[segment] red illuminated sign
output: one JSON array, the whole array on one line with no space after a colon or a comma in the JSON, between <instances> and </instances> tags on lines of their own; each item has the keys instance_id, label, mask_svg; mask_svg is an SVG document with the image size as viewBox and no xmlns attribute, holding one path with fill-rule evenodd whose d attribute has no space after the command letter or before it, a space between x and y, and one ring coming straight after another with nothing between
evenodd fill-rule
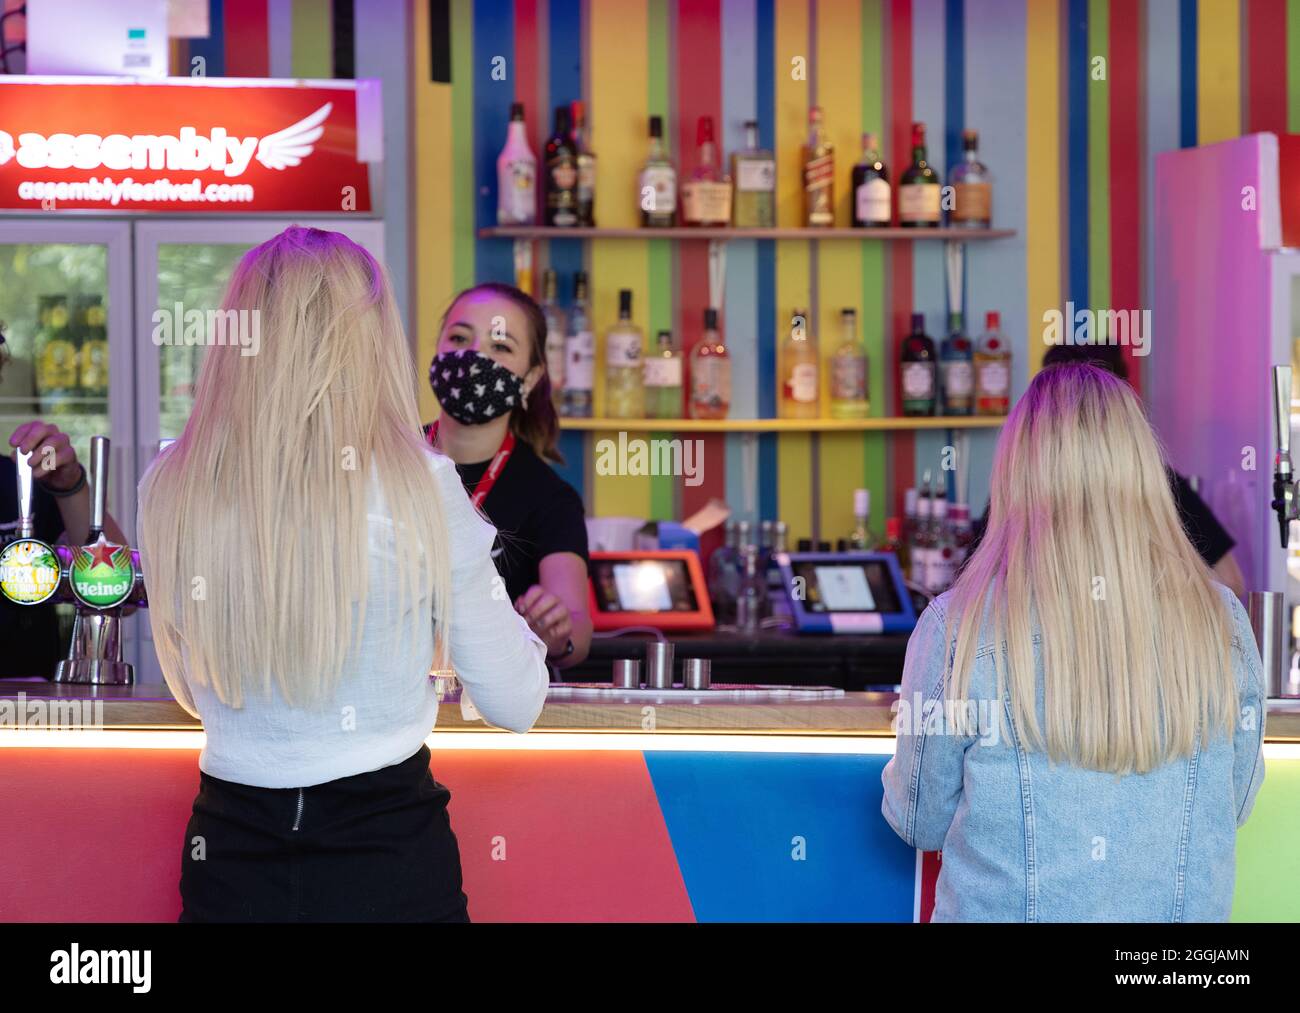
<instances>
[{"instance_id":1,"label":"red illuminated sign","mask_svg":"<svg viewBox=\"0 0 1300 1013\"><path fill-rule=\"evenodd\" d=\"M369 212L371 208L368 162L379 160L378 82L275 82L232 79L151 81L129 79L0 77L0 210L65 211L109 211L139 213Z\"/></svg>"}]
</instances>

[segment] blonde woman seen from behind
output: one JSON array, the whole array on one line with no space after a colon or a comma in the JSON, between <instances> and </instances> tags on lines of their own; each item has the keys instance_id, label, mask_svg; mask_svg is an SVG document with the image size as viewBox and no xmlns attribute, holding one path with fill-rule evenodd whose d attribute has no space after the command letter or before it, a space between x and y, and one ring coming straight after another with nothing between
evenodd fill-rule
<instances>
[{"instance_id":1,"label":"blonde woman seen from behind","mask_svg":"<svg viewBox=\"0 0 1300 1013\"><path fill-rule=\"evenodd\" d=\"M141 481L139 529L155 647L169 688L206 729L198 795L185 838L181 883L183 921L467 920L458 849L446 812L449 793L431 777L426 739L437 714L430 669L454 668L487 721L526 732L539 714L546 691L545 648L499 591L490 552L495 532L470 505L450 460L430 452L420 434L410 353L385 274L373 257L341 234L294 226L246 254L234 271L221 308L259 316L261 345L252 356L237 344L207 347L191 415L179 440L161 454Z\"/></svg>"},{"instance_id":2,"label":"blonde woman seen from behind","mask_svg":"<svg viewBox=\"0 0 1300 1013\"><path fill-rule=\"evenodd\" d=\"M934 920L1179 921L1227 920L1233 893L1236 829L1247 820L1263 777L1264 688L1260 659L1243 607L1211 573L1183 533L1155 437L1130 386L1093 364L1049 366L1037 375L1006 421L994 457L988 532L954 587L926 608L909 644L901 693L896 754L884 770L884 816L909 845L944 852L933 914Z\"/></svg>"}]
</instances>

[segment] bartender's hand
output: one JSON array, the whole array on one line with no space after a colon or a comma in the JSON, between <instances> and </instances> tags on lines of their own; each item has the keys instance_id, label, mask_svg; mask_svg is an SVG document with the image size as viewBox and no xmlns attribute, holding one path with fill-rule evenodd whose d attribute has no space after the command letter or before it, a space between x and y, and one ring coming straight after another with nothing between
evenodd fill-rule
<instances>
[{"instance_id":1,"label":"bartender's hand","mask_svg":"<svg viewBox=\"0 0 1300 1013\"><path fill-rule=\"evenodd\" d=\"M58 491L65 491L75 486L80 479L81 470L76 454L69 437L54 425L35 420L19 426L10 437L9 444L20 452L34 454L31 463L33 478L48 488Z\"/></svg>"},{"instance_id":2,"label":"bartender's hand","mask_svg":"<svg viewBox=\"0 0 1300 1013\"><path fill-rule=\"evenodd\" d=\"M564 653L572 633L572 621L568 606L555 595L538 584L533 586L516 600L515 605L517 611L524 617L532 631L546 644L548 657L554 657Z\"/></svg>"}]
</instances>

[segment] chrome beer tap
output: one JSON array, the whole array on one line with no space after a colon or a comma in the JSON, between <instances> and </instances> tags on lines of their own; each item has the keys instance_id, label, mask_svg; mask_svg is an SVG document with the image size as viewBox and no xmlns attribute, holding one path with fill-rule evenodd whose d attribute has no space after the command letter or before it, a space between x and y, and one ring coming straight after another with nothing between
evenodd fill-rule
<instances>
[{"instance_id":1,"label":"chrome beer tap","mask_svg":"<svg viewBox=\"0 0 1300 1013\"><path fill-rule=\"evenodd\" d=\"M108 438L92 436L88 473L92 496L90 530L86 546L51 546L33 537L31 456L18 453L19 537L0 551L0 593L19 605L37 605L47 601L76 603L76 613L68 657L56 665L55 682L106 685L133 685L134 668L123 660L121 623L124 607L147 605L138 555L127 546L113 544L104 535L110 445Z\"/></svg>"},{"instance_id":2,"label":"chrome beer tap","mask_svg":"<svg viewBox=\"0 0 1300 1013\"><path fill-rule=\"evenodd\" d=\"M1274 468L1272 509L1276 512L1279 524L1280 545L1285 550L1289 545L1289 521L1300 518L1300 503L1298 499L1290 452L1290 421L1292 370L1290 366L1272 366L1275 433L1277 449Z\"/></svg>"},{"instance_id":3,"label":"chrome beer tap","mask_svg":"<svg viewBox=\"0 0 1300 1013\"><path fill-rule=\"evenodd\" d=\"M1287 697L1300 695L1300 689L1291 678L1287 632L1285 594L1280 591L1252 591L1248 596L1248 613L1261 656L1269 697ZM1289 523L1298 518L1300 503L1290 452L1290 427L1292 370L1290 366L1273 366L1272 371L1276 451L1273 482L1273 498L1270 504L1278 519L1280 544L1284 551L1289 547Z\"/></svg>"}]
</instances>

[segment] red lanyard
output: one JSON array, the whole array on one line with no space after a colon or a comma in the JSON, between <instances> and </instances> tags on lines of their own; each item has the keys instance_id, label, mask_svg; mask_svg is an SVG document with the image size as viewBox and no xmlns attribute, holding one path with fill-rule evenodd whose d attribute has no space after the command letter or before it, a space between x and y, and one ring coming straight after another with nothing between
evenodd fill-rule
<instances>
[{"instance_id":1,"label":"red lanyard","mask_svg":"<svg viewBox=\"0 0 1300 1013\"><path fill-rule=\"evenodd\" d=\"M508 429L505 438L480 479L471 495L471 501L476 508L481 508L482 504L491 490L511 455L515 446L515 435ZM430 445L434 447L439 423L435 421L429 428L427 438Z\"/></svg>"}]
</instances>

